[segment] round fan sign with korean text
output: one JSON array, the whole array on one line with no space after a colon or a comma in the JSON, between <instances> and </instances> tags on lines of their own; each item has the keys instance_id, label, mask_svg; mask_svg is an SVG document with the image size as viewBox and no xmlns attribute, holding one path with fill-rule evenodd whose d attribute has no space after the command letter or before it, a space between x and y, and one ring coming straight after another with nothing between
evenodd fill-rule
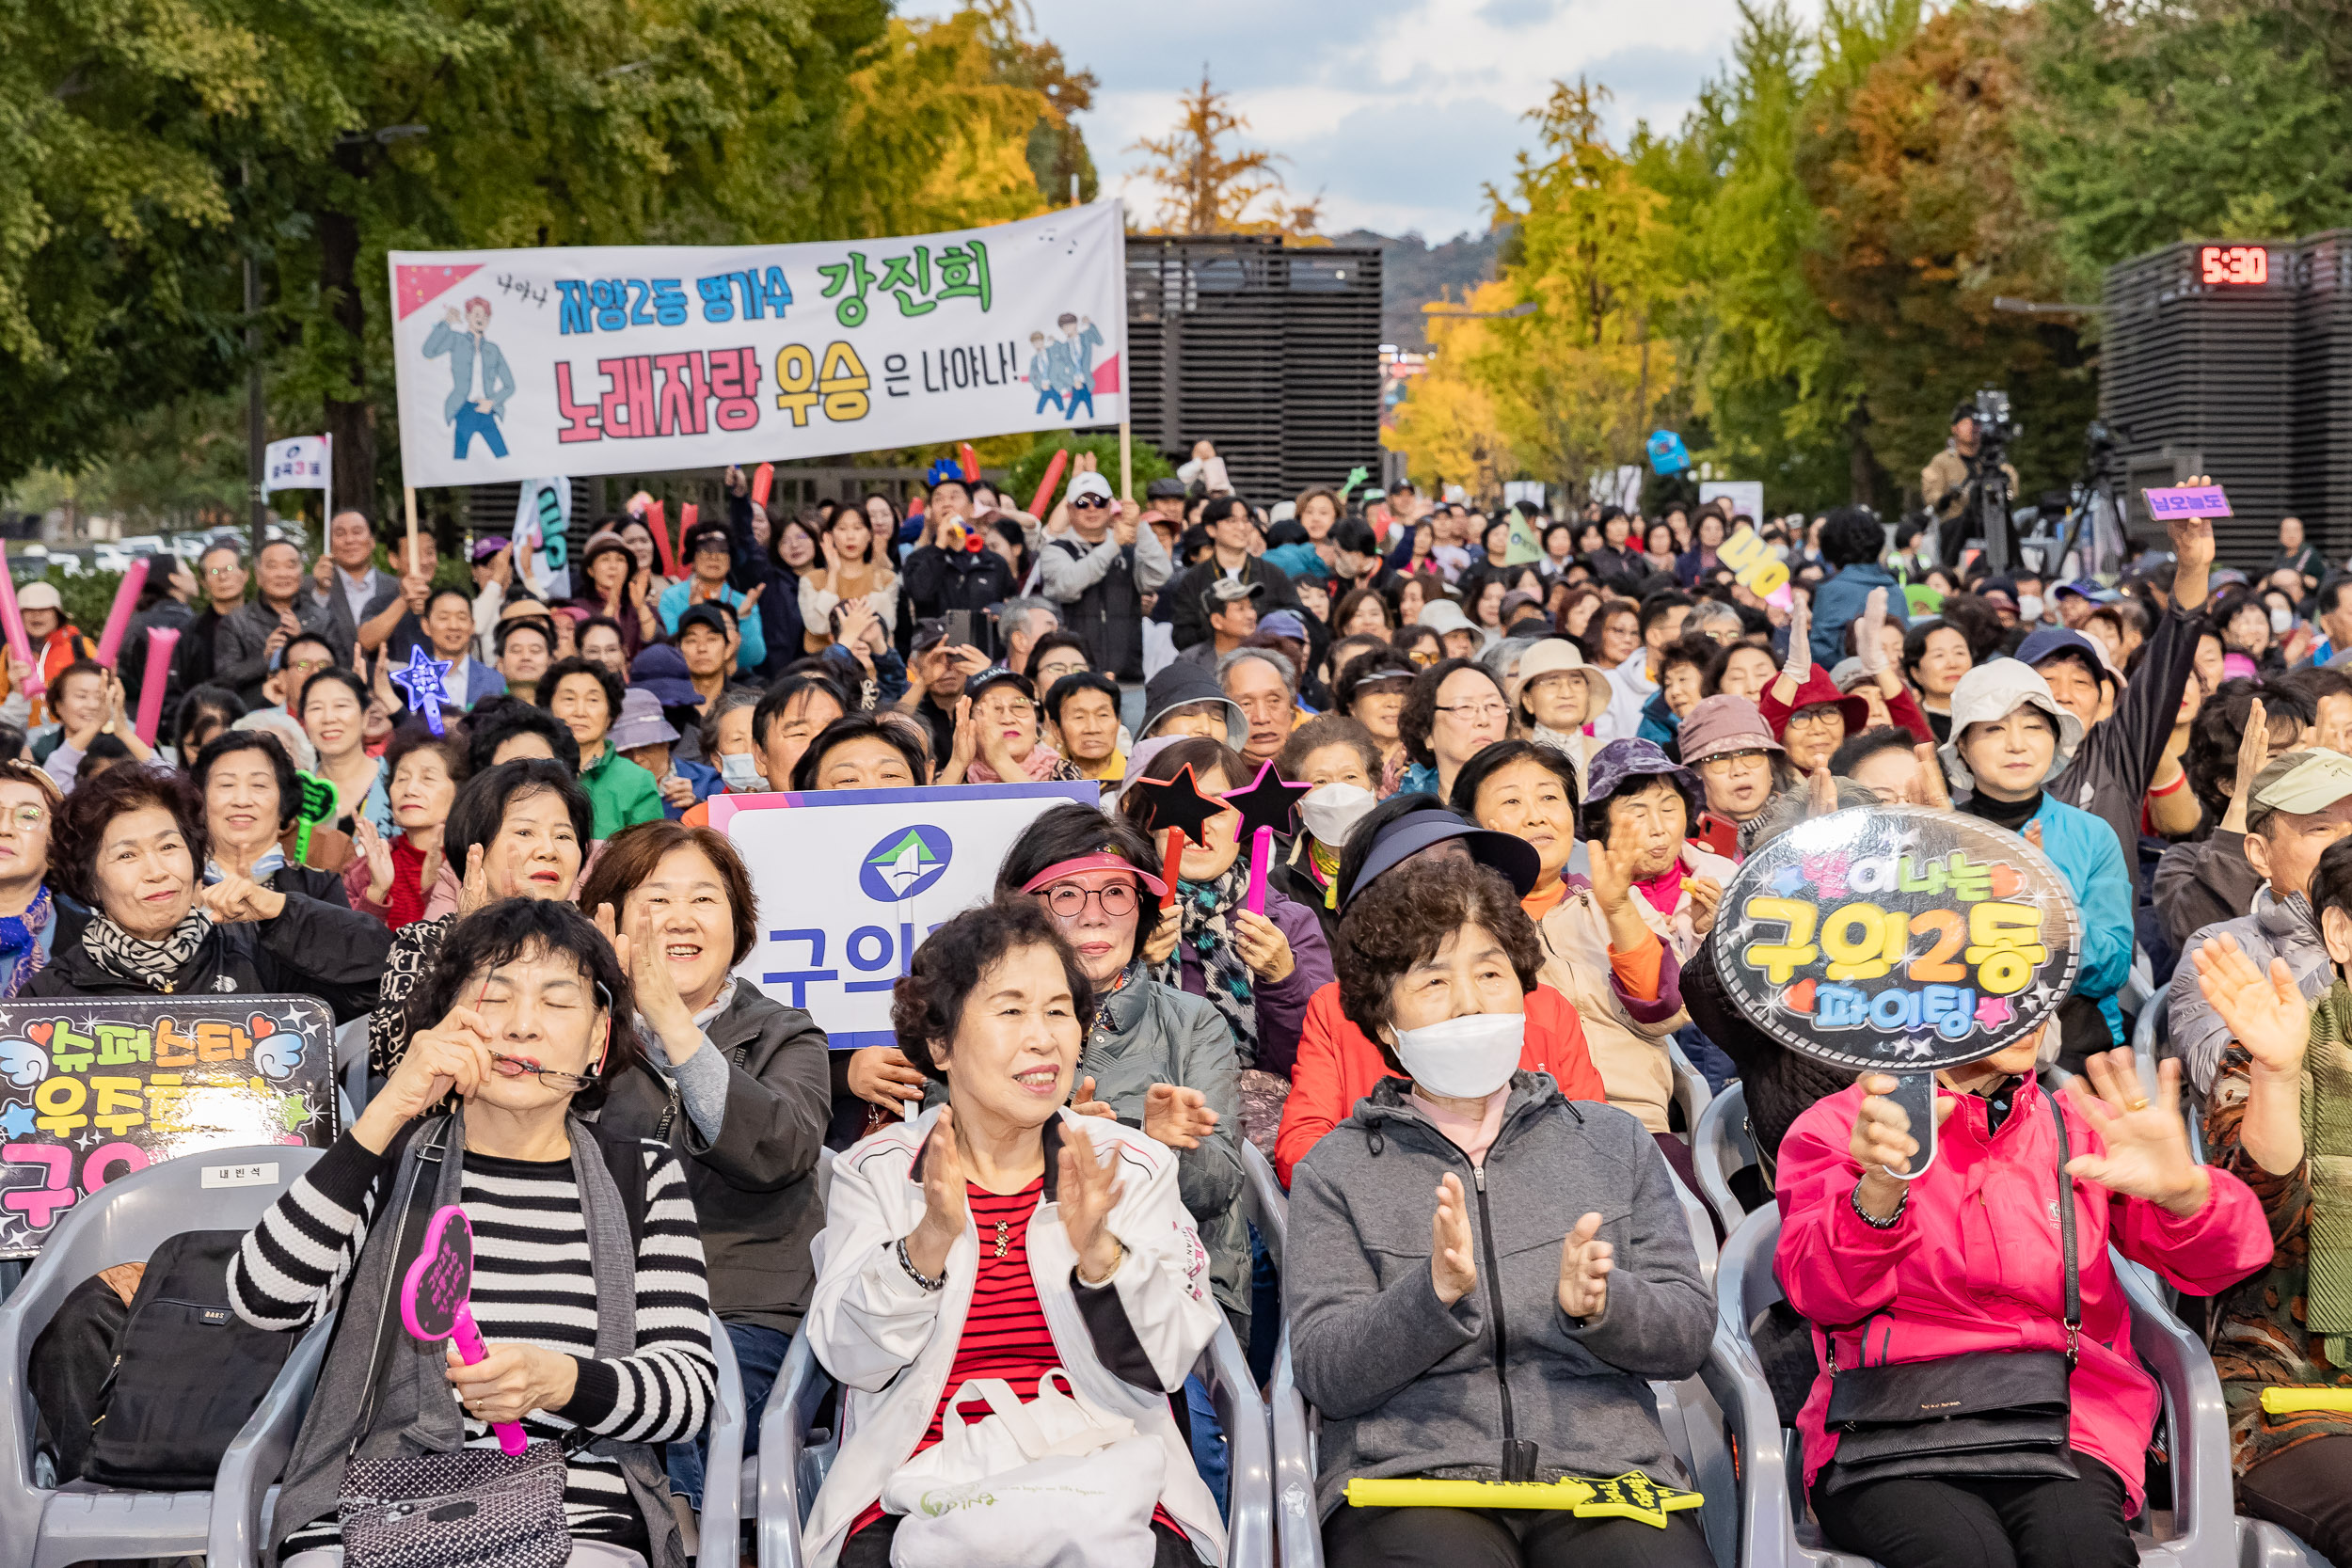
<instances>
[{"instance_id":1,"label":"round fan sign with korean text","mask_svg":"<svg viewBox=\"0 0 2352 1568\"><path fill-rule=\"evenodd\" d=\"M2074 987L2080 959L2081 919L2068 884L2048 858L2020 836L1969 816L1916 806L1845 809L1802 822L1751 855L1727 891L1711 938L1718 974L1744 1014L1769 1035L1803 1055L1847 1069L1889 1072L1907 1081L1895 1097L1911 1110L1915 1137L1932 1097L1933 1073L1993 1054L2048 1022ZM1925 1137L1915 1170L1925 1170L1933 1147Z\"/></svg>"}]
</instances>

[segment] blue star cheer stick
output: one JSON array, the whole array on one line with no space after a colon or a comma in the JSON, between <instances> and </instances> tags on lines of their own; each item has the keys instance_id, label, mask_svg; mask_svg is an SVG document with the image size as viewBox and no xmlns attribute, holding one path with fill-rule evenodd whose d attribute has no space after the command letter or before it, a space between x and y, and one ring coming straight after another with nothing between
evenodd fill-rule
<instances>
[{"instance_id":1,"label":"blue star cheer stick","mask_svg":"<svg viewBox=\"0 0 2352 1568\"><path fill-rule=\"evenodd\" d=\"M409 663L405 668L389 671L389 679L404 689L410 710L421 713L433 734L437 736L445 733L441 708L448 695L444 678L453 666L452 662L431 657L425 646L421 643L412 648Z\"/></svg>"}]
</instances>

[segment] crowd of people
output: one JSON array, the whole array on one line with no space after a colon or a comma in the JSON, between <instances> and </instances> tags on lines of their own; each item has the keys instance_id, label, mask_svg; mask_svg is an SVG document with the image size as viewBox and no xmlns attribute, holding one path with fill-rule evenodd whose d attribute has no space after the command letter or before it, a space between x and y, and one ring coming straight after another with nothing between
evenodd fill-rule
<instances>
[{"instance_id":1,"label":"crowd of people","mask_svg":"<svg viewBox=\"0 0 2352 1568\"><path fill-rule=\"evenodd\" d=\"M984 483L941 477L911 515L882 495L772 517L730 469L727 517L689 528L669 578L644 505L595 528L570 600L534 595L499 538L472 546L473 591L436 585L436 555L339 513L317 562L275 541L250 563L227 545L157 581L142 621L183 628L165 735L139 741L123 688L38 583L19 593L40 670L9 660L0 765L0 991L43 996L302 991L368 1024L371 1097L340 1138L243 1241L228 1286L244 1321L291 1332L343 1311L274 1512L272 1561L334 1568L346 1463L490 1444L501 1421L559 1446L574 1560L673 1568L704 1488L718 1313L756 1419L796 1336L841 1386L841 1448L806 1523L810 1561L911 1568L955 1560L903 1477L985 1410L974 1380L1063 1397L1152 1442L1130 1517L1088 1520L1127 1562L1224 1561L1224 1474L1198 1356L1229 1328L1263 1380L1287 1333L1298 1389L1322 1417L1317 1499L1333 1564L1707 1565L1697 1524L1514 1506L1354 1506L1356 1480L1692 1481L1660 1427L1648 1383L1694 1373L1717 1324L1677 1187L1698 1187L1671 1051L1744 1096L1793 1330L1774 1348L1812 1510L1832 1544L1895 1568L2131 1563L2159 1394L2137 1358L2109 1246L2201 1299L2231 1406L2240 1505L2352 1568L2352 1415L2264 1412L2265 1386L2352 1387L2336 1132L2352 1127L2352 575L2329 574L2291 518L2261 575L2217 569L2210 526L2182 519L2110 583L1934 562L1927 534L1852 507L1784 522L1710 506L1491 515L1416 493L1310 491L1269 511L1195 478L1127 501L1085 460L1043 518ZM1743 860L1811 816L1873 803L1956 810L2038 845L2074 895L2081 945L2074 990L2039 1031L1943 1079L1939 1160L1924 1174L1893 1086L1788 1051L1740 1012L1708 939ZM1043 810L1005 854L991 900L933 928L896 988L892 1044L832 1051L819 1025L736 974L761 930L749 872L707 809L714 795L1047 781L1099 784L1101 801ZM1842 1459L1833 1389L1862 1368L2062 1350L2068 1439L2024 1471ZM462 1204L473 1223L483 1362L378 1353L375 1327L416 1203ZM1302 791L1263 890L1253 889L1239 793L1271 770ZM1280 1269L1247 1218L1245 1143L1265 1155L1291 1196ZM2126 1006L2164 1008L2171 1057L2150 1085L2127 1050ZM437 728L389 676L420 646L450 665ZM1790 580L1758 597L1723 554L1749 528Z\"/></svg>"}]
</instances>

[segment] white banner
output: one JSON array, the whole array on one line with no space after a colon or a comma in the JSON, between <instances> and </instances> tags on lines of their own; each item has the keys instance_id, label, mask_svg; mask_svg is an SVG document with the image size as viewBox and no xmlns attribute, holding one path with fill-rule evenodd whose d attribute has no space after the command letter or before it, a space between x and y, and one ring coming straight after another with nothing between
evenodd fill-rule
<instances>
[{"instance_id":1,"label":"white banner","mask_svg":"<svg viewBox=\"0 0 2352 1568\"><path fill-rule=\"evenodd\" d=\"M568 566L568 532L571 515L572 491L568 477L526 480L519 489L516 519L511 540L514 561L528 585L549 602L571 597L571 576Z\"/></svg>"},{"instance_id":2,"label":"white banner","mask_svg":"<svg viewBox=\"0 0 2352 1568\"><path fill-rule=\"evenodd\" d=\"M1109 200L994 228L894 239L739 247L592 247L389 254L404 481L420 487L574 475L663 471L887 449L1007 433L1116 423L1125 418L1123 230L1119 203Z\"/></svg>"},{"instance_id":3,"label":"white banner","mask_svg":"<svg viewBox=\"0 0 2352 1568\"><path fill-rule=\"evenodd\" d=\"M1699 499L1703 506L1721 498L1731 501L1735 515L1745 515L1758 526L1769 520L1763 512L1763 483L1756 481L1716 481L1701 483Z\"/></svg>"},{"instance_id":4,"label":"white banner","mask_svg":"<svg viewBox=\"0 0 2352 1568\"><path fill-rule=\"evenodd\" d=\"M908 969L913 952L937 925L991 897L999 864L1016 838L1041 813L1069 800L1097 805L1099 786L1082 782L712 797L711 825L730 837L751 871L761 938L736 972L775 1000L811 1012L837 1050L896 1043L889 1021L892 986Z\"/></svg>"},{"instance_id":5,"label":"white banner","mask_svg":"<svg viewBox=\"0 0 2352 1568\"><path fill-rule=\"evenodd\" d=\"M322 436L290 437L269 443L265 451L263 487L265 493L285 489L310 488L327 489L332 484L328 436Z\"/></svg>"}]
</instances>

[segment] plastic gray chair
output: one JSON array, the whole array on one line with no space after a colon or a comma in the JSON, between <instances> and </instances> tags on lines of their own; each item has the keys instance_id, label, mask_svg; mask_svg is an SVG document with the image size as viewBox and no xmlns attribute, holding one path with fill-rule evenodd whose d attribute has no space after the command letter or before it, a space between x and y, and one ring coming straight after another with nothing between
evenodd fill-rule
<instances>
[{"instance_id":1,"label":"plastic gray chair","mask_svg":"<svg viewBox=\"0 0 2352 1568\"><path fill-rule=\"evenodd\" d=\"M793 1340L763 1416L758 1467L757 1544L759 1568L804 1568L801 1528L838 1450L838 1434L813 1425L831 1385L803 1333ZM1227 1437L1229 1472L1226 1562L1232 1568L1271 1568L1276 1560L1271 1509L1273 1463L1266 1414L1241 1347L1229 1325L1222 1324L1195 1370L1204 1379Z\"/></svg>"},{"instance_id":2,"label":"plastic gray chair","mask_svg":"<svg viewBox=\"0 0 2352 1568\"><path fill-rule=\"evenodd\" d=\"M2164 1536L2134 1532L2142 1568L2229 1568L2241 1550L2241 1524L2233 1516L2230 1441L2219 1380L2202 1345L2165 1307L2150 1275L2110 1252L2131 1308L2134 1348L2159 1382L2171 1437L2174 1511L2142 1521L2165 1528ZM1794 1435L1781 1430L1768 1392L1759 1404L1752 1398L1724 1405L1745 1466L1751 1528L1766 1561L1786 1568L1877 1568L1870 1560L1832 1548L1807 1515L1802 1490L1803 1463ZM1772 1265L1781 1226L1776 1207L1751 1213L1724 1247L1715 1287L1722 1330L1738 1337L1747 1366L1757 1368L1745 1326L1783 1295Z\"/></svg>"},{"instance_id":3,"label":"plastic gray chair","mask_svg":"<svg viewBox=\"0 0 2352 1568\"><path fill-rule=\"evenodd\" d=\"M334 1037L334 1060L344 1109L344 1126L349 1126L364 1109L370 1099L368 1058L369 1015L362 1015L337 1027Z\"/></svg>"},{"instance_id":4,"label":"plastic gray chair","mask_svg":"<svg viewBox=\"0 0 2352 1568\"><path fill-rule=\"evenodd\" d=\"M721 1478L738 1478L744 1468L743 1449L747 1434L746 1402L737 1359L723 1323L714 1312L709 1320L717 1366L717 1389L711 1416L703 1505L697 1519L701 1561L737 1568L741 1504L739 1486L723 1485Z\"/></svg>"},{"instance_id":5,"label":"plastic gray chair","mask_svg":"<svg viewBox=\"0 0 2352 1568\"><path fill-rule=\"evenodd\" d=\"M265 1506L264 1489L275 1481L296 1429L324 1350L329 1324L315 1324L297 1345L272 1388L227 1452L214 1492L60 1491L40 1488L32 1482L34 1414L25 1370L32 1345L68 1293L91 1275L119 1263L146 1260L167 1237L188 1230L248 1228L323 1152L308 1147L271 1145L215 1149L165 1161L118 1180L69 1208L23 1282L0 1309L0 1539L22 1568L56 1568L90 1560L179 1557L211 1551L216 1514L225 1536L216 1568L230 1568L236 1540L257 1537ZM207 1168L274 1165L275 1180L252 1185L205 1187Z\"/></svg>"},{"instance_id":6,"label":"plastic gray chair","mask_svg":"<svg viewBox=\"0 0 2352 1568\"><path fill-rule=\"evenodd\" d=\"M1666 1041L1674 1080L1673 1104L1681 1110L1685 1135L1696 1128L1712 1096L1706 1078L1688 1058L1678 1044L1670 1037Z\"/></svg>"},{"instance_id":7,"label":"plastic gray chair","mask_svg":"<svg viewBox=\"0 0 2352 1568\"><path fill-rule=\"evenodd\" d=\"M1760 1163L1745 1107L1743 1085L1734 1081L1709 1101L1692 1134L1693 1163L1702 1196L1728 1233L1737 1228L1747 1212L1732 1190L1729 1180L1741 1170Z\"/></svg>"},{"instance_id":8,"label":"plastic gray chair","mask_svg":"<svg viewBox=\"0 0 2352 1568\"><path fill-rule=\"evenodd\" d=\"M1244 1139L1241 1145L1241 1162L1247 1183L1242 1196L1248 1218L1255 1225L1278 1272L1282 1262L1287 1223L1287 1196L1270 1162L1254 1145Z\"/></svg>"},{"instance_id":9,"label":"plastic gray chair","mask_svg":"<svg viewBox=\"0 0 2352 1568\"><path fill-rule=\"evenodd\" d=\"M2328 1560L2286 1528L2270 1522L2241 1517L2237 1521L2239 1535L2239 1568L2334 1568Z\"/></svg>"}]
</instances>

